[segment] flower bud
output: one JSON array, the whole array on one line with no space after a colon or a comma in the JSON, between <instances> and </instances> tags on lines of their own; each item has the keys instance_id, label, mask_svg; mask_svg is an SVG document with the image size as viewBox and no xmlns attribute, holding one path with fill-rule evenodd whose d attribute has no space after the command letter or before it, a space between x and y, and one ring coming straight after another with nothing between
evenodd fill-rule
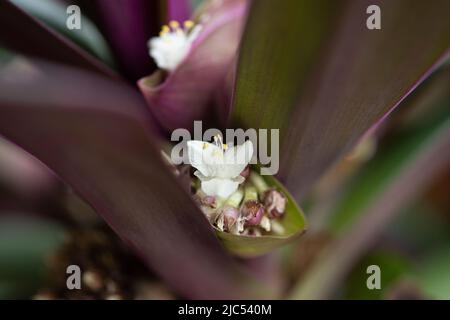
<instances>
[{"instance_id":1,"label":"flower bud","mask_svg":"<svg viewBox=\"0 0 450 320\"><path fill-rule=\"evenodd\" d=\"M199 190L194 196L195 201L198 205L209 221L212 222L216 219L216 215L217 201L215 197L206 195L201 191Z\"/></svg>"},{"instance_id":2,"label":"flower bud","mask_svg":"<svg viewBox=\"0 0 450 320\"><path fill-rule=\"evenodd\" d=\"M274 189L270 189L263 193L263 202L266 209L268 213L269 218L273 219L276 218L281 217L284 213L286 205L287 200L286 199L280 192Z\"/></svg>"},{"instance_id":3,"label":"flower bud","mask_svg":"<svg viewBox=\"0 0 450 320\"><path fill-rule=\"evenodd\" d=\"M250 167L248 166L246 166L244 170L240 173L241 176L245 178L243 179L247 179L249 177L250 173Z\"/></svg>"},{"instance_id":4,"label":"flower bud","mask_svg":"<svg viewBox=\"0 0 450 320\"><path fill-rule=\"evenodd\" d=\"M256 200L246 200L241 207L241 213L244 218L246 222L245 225L248 226L255 226L259 224L263 216L264 212L264 207L261 203Z\"/></svg>"},{"instance_id":5,"label":"flower bud","mask_svg":"<svg viewBox=\"0 0 450 320\"><path fill-rule=\"evenodd\" d=\"M239 216L239 212L237 208L230 206L226 205L220 209L217 215L215 223L216 223L217 228L221 231L231 231L233 226L234 226Z\"/></svg>"},{"instance_id":6,"label":"flower bud","mask_svg":"<svg viewBox=\"0 0 450 320\"><path fill-rule=\"evenodd\" d=\"M237 208L229 206L225 206L222 210L222 212L224 219L224 225L226 230L231 230L231 228L236 222L239 216L239 212Z\"/></svg>"},{"instance_id":7,"label":"flower bud","mask_svg":"<svg viewBox=\"0 0 450 320\"><path fill-rule=\"evenodd\" d=\"M207 195L203 192L200 190L199 189L195 195L194 194L194 199L197 203L199 206L203 206L213 208L217 208L217 202L216 197Z\"/></svg>"},{"instance_id":8,"label":"flower bud","mask_svg":"<svg viewBox=\"0 0 450 320\"><path fill-rule=\"evenodd\" d=\"M214 208L217 206L216 199L214 196L210 196L206 195L201 200L202 205L208 206Z\"/></svg>"}]
</instances>

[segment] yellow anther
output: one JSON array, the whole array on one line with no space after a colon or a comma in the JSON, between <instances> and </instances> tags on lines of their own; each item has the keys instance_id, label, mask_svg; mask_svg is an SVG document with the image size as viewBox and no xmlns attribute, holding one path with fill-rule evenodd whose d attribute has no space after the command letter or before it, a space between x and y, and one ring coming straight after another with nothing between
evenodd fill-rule
<instances>
[{"instance_id":1,"label":"yellow anther","mask_svg":"<svg viewBox=\"0 0 450 320\"><path fill-rule=\"evenodd\" d=\"M194 26L194 22L190 20L186 20L184 23L184 27L187 29L190 29Z\"/></svg>"},{"instance_id":2,"label":"yellow anther","mask_svg":"<svg viewBox=\"0 0 450 320\"><path fill-rule=\"evenodd\" d=\"M178 29L179 28L179 24L178 22L173 20L174 21L170 21L169 23L170 27L174 29Z\"/></svg>"},{"instance_id":3,"label":"yellow anther","mask_svg":"<svg viewBox=\"0 0 450 320\"><path fill-rule=\"evenodd\" d=\"M161 29L160 36L161 36L169 32L170 32L170 28L166 25L163 25Z\"/></svg>"},{"instance_id":4,"label":"yellow anther","mask_svg":"<svg viewBox=\"0 0 450 320\"><path fill-rule=\"evenodd\" d=\"M227 150L228 149L228 145L227 144L223 144L223 150Z\"/></svg>"},{"instance_id":5,"label":"yellow anther","mask_svg":"<svg viewBox=\"0 0 450 320\"><path fill-rule=\"evenodd\" d=\"M202 147L204 149L208 148L209 144L205 143L204 143Z\"/></svg>"}]
</instances>

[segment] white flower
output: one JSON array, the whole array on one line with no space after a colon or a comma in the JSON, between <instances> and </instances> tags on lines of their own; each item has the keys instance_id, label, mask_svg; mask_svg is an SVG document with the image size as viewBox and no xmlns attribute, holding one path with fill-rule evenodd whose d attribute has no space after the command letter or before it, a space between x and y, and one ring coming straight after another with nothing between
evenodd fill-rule
<instances>
[{"instance_id":1,"label":"white flower","mask_svg":"<svg viewBox=\"0 0 450 320\"><path fill-rule=\"evenodd\" d=\"M191 21L189 20L184 22L183 28L180 27L179 23L175 21L170 21L169 26L164 25L160 33L159 37L154 37L150 39L148 43L150 56L154 59L159 68L169 71L174 71L177 67L188 54L192 44L199 34L201 30L201 25L196 25Z\"/></svg>"},{"instance_id":2,"label":"white flower","mask_svg":"<svg viewBox=\"0 0 450 320\"><path fill-rule=\"evenodd\" d=\"M215 136L213 144L201 141L189 141L187 144L190 164L198 170L194 173L201 181L201 188L204 193L211 196L216 196L220 198L227 198L237 190L240 183L244 182L244 178L240 174L248 164L253 154L253 146L251 141L247 141L242 145L234 147L229 147L225 144L223 144L220 136Z\"/></svg>"}]
</instances>

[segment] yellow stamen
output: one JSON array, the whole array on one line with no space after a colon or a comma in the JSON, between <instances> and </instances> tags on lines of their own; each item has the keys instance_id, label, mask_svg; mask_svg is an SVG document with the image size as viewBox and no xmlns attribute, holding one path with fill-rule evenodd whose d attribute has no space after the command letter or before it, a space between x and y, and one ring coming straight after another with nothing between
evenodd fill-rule
<instances>
[{"instance_id":1,"label":"yellow stamen","mask_svg":"<svg viewBox=\"0 0 450 320\"><path fill-rule=\"evenodd\" d=\"M214 144L218 147L223 151L227 150L228 149L228 145L224 143L223 144L222 136L220 135L218 135L213 137L214 141Z\"/></svg>"},{"instance_id":2,"label":"yellow stamen","mask_svg":"<svg viewBox=\"0 0 450 320\"><path fill-rule=\"evenodd\" d=\"M208 148L209 144L205 143L203 145L203 149L204 149Z\"/></svg>"},{"instance_id":3,"label":"yellow stamen","mask_svg":"<svg viewBox=\"0 0 450 320\"><path fill-rule=\"evenodd\" d=\"M169 32L170 32L170 28L166 25L163 25L161 30L160 35L161 36Z\"/></svg>"},{"instance_id":4,"label":"yellow stamen","mask_svg":"<svg viewBox=\"0 0 450 320\"><path fill-rule=\"evenodd\" d=\"M173 20L174 21L170 21L169 24L172 29L177 29L179 28L179 24L178 22Z\"/></svg>"},{"instance_id":5,"label":"yellow stamen","mask_svg":"<svg viewBox=\"0 0 450 320\"><path fill-rule=\"evenodd\" d=\"M186 20L184 23L184 27L188 30L192 28L194 26L194 22L190 20Z\"/></svg>"}]
</instances>

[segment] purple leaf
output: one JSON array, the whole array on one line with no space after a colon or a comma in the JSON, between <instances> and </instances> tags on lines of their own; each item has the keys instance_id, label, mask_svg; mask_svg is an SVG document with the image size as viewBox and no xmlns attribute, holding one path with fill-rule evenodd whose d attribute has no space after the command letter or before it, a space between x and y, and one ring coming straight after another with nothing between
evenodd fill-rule
<instances>
[{"instance_id":1,"label":"purple leaf","mask_svg":"<svg viewBox=\"0 0 450 320\"><path fill-rule=\"evenodd\" d=\"M448 90L436 91L436 85L446 84L447 89L450 82L450 69L446 69L435 78L431 79L430 86L424 87L425 91L420 91L420 99L412 99L412 104L408 104L407 108L423 108L432 109L443 106L447 108L437 113L431 123L422 123L421 128L414 127L399 137L390 136L391 145L384 149L379 150L375 158L370 161L345 192L334 212L334 218L330 222L330 228L336 239L320 254L318 258L295 288L292 297L298 299L324 299L332 297L339 286L359 258L372 247L389 224L400 214L405 213L402 209L419 197L441 174L446 172L450 159L450 115L448 107L450 103L450 95Z\"/></svg>"},{"instance_id":2,"label":"purple leaf","mask_svg":"<svg viewBox=\"0 0 450 320\"><path fill-rule=\"evenodd\" d=\"M248 282L237 269L232 259L221 247L205 217L179 183L161 158L159 148L153 143L148 125L145 103L139 94L123 84L79 70L45 63L28 63L23 61L10 63L0 74L0 133L42 161L70 186L98 212L121 238L129 244L149 266L183 296L191 298L232 298L245 297L248 292L244 287Z\"/></svg>"},{"instance_id":3,"label":"purple leaf","mask_svg":"<svg viewBox=\"0 0 450 320\"><path fill-rule=\"evenodd\" d=\"M191 5L191 1L189 0L165 0L167 8L168 13L167 15L168 21L173 20L181 22L190 19L192 11Z\"/></svg>"},{"instance_id":4,"label":"purple leaf","mask_svg":"<svg viewBox=\"0 0 450 320\"><path fill-rule=\"evenodd\" d=\"M57 180L49 170L38 161L12 144L0 137L0 185L1 193L8 193L8 191L19 197L33 201L43 198L52 193L56 192L58 184Z\"/></svg>"},{"instance_id":5,"label":"purple leaf","mask_svg":"<svg viewBox=\"0 0 450 320\"><path fill-rule=\"evenodd\" d=\"M100 27L109 42L112 49L115 54L122 72L133 81L149 73L154 70L154 65L148 53L147 42L152 36L156 35L159 30L161 22L158 16L159 10L158 1L134 0L95 0L95 14Z\"/></svg>"},{"instance_id":6,"label":"purple leaf","mask_svg":"<svg viewBox=\"0 0 450 320\"><path fill-rule=\"evenodd\" d=\"M353 147L358 140L376 122L380 121L432 71L443 61L450 43L450 21L446 14L450 8L450 1L438 0L431 5L423 1L398 0L394 1L331 1L287 0L283 1L259 0L253 2L243 37L238 66L232 118L235 125L251 128L271 128L280 129L282 151L279 177L296 196L304 198L318 178L336 161ZM378 5L381 9L381 30L369 30L365 24L370 15L365 12L370 5Z\"/></svg>"},{"instance_id":7,"label":"purple leaf","mask_svg":"<svg viewBox=\"0 0 450 320\"><path fill-rule=\"evenodd\" d=\"M115 73L100 61L79 47L74 43L68 39L60 35L26 13L15 5L8 1L0 1L0 44L14 50L30 55L83 68L94 71L100 72L111 77L118 78Z\"/></svg>"},{"instance_id":8,"label":"purple leaf","mask_svg":"<svg viewBox=\"0 0 450 320\"><path fill-rule=\"evenodd\" d=\"M232 64L239 42L241 28L245 17L246 1L232 0L219 7L206 8L203 16L209 16L209 20L205 22L199 38L195 40L190 52L180 66L166 77L160 70L148 77L139 80L138 84L146 99L150 109L163 127L168 130L172 130L176 128L192 128L194 120L210 120L218 110L212 109L212 102L222 86L225 82L226 76Z\"/></svg>"},{"instance_id":9,"label":"purple leaf","mask_svg":"<svg viewBox=\"0 0 450 320\"><path fill-rule=\"evenodd\" d=\"M450 21L447 16L450 9L450 1L435 1L432 6L428 2L400 0L396 1L353 1L347 9L324 55L324 59L316 62L314 74L301 92L301 98L292 119L283 149L284 158L281 167L281 178L295 195L304 197L314 183L328 168L353 147L364 134L372 130L396 107L432 72L448 57L450 45ZM381 30L368 30L365 25L367 17L366 8L370 5L378 5L381 9Z\"/></svg>"}]
</instances>

